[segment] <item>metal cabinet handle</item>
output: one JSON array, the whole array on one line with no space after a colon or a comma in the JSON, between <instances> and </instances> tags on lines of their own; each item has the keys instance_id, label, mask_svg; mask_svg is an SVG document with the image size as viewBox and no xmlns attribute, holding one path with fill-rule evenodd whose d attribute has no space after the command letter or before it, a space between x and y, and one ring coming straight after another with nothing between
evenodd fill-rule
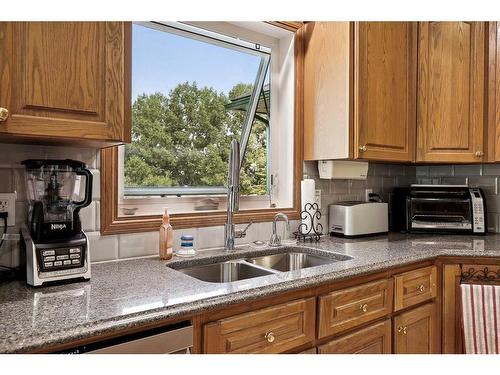
<instances>
[{"instance_id":1,"label":"metal cabinet handle","mask_svg":"<svg viewBox=\"0 0 500 375\"><path fill-rule=\"evenodd\" d=\"M483 151L479 151L479 150L475 152L475 156L477 157L481 157L484 156L484 152Z\"/></svg>"},{"instance_id":2,"label":"metal cabinet handle","mask_svg":"<svg viewBox=\"0 0 500 375\"><path fill-rule=\"evenodd\" d=\"M367 151L367 146L365 145L361 146L360 145L359 149L362 153L363 152Z\"/></svg>"},{"instance_id":3,"label":"metal cabinet handle","mask_svg":"<svg viewBox=\"0 0 500 375\"><path fill-rule=\"evenodd\" d=\"M266 331L265 338L266 339L268 343L271 343L275 341L275 336L273 332L271 331L267 332Z\"/></svg>"},{"instance_id":4,"label":"metal cabinet handle","mask_svg":"<svg viewBox=\"0 0 500 375\"><path fill-rule=\"evenodd\" d=\"M398 329L398 333L403 333L405 336L407 333L407 326L399 326Z\"/></svg>"},{"instance_id":5,"label":"metal cabinet handle","mask_svg":"<svg viewBox=\"0 0 500 375\"><path fill-rule=\"evenodd\" d=\"M6 121L9 115L9 113L8 109L1 107L0 108L0 121Z\"/></svg>"},{"instance_id":6,"label":"metal cabinet handle","mask_svg":"<svg viewBox=\"0 0 500 375\"><path fill-rule=\"evenodd\" d=\"M367 312L368 308L368 306L365 302L365 304L361 304L360 306L360 310L364 311L362 312Z\"/></svg>"},{"instance_id":7,"label":"metal cabinet handle","mask_svg":"<svg viewBox=\"0 0 500 375\"><path fill-rule=\"evenodd\" d=\"M418 286L417 285L416 289L421 292L423 292L425 290L425 286L422 284Z\"/></svg>"}]
</instances>

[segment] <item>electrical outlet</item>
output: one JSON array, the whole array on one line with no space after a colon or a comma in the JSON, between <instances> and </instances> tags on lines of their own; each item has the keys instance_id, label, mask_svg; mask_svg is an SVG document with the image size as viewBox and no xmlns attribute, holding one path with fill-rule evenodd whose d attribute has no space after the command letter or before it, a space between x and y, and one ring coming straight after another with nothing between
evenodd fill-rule
<instances>
[{"instance_id":1,"label":"electrical outlet","mask_svg":"<svg viewBox=\"0 0 500 375\"><path fill-rule=\"evenodd\" d=\"M368 202L370 198L369 195L373 193L373 189L365 189L365 201Z\"/></svg>"},{"instance_id":2,"label":"electrical outlet","mask_svg":"<svg viewBox=\"0 0 500 375\"><path fill-rule=\"evenodd\" d=\"M0 193L0 212L8 212L8 216L7 223L8 226L14 226L15 224L15 210L16 194L15 192L13 193ZM0 225L4 225L1 222Z\"/></svg>"},{"instance_id":3,"label":"electrical outlet","mask_svg":"<svg viewBox=\"0 0 500 375\"><path fill-rule=\"evenodd\" d=\"M315 192L315 203L319 204L318 205L318 209L321 209L321 191L320 189L316 189Z\"/></svg>"}]
</instances>

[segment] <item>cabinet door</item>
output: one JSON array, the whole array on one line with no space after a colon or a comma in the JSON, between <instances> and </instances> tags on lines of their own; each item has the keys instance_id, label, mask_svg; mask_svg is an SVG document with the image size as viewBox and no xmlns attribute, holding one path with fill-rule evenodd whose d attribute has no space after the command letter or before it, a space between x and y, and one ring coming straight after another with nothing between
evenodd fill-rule
<instances>
[{"instance_id":1,"label":"cabinet door","mask_svg":"<svg viewBox=\"0 0 500 375\"><path fill-rule=\"evenodd\" d=\"M487 95L488 105L488 120L487 139L485 143L487 144L487 161L491 162L500 161L500 22L488 22L488 83Z\"/></svg>"},{"instance_id":2,"label":"cabinet door","mask_svg":"<svg viewBox=\"0 0 500 375\"><path fill-rule=\"evenodd\" d=\"M361 22L356 25L355 69L356 87L354 137L354 153L356 157L374 160L405 161L412 161L414 156L416 124L417 30L417 24L413 22Z\"/></svg>"},{"instance_id":3,"label":"cabinet door","mask_svg":"<svg viewBox=\"0 0 500 375\"><path fill-rule=\"evenodd\" d=\"M483 161L484 105L484 78L485 38L484 22L421 22L419 26L419 54L418 105L418 134L417 161L438 162L479 162Z\"/></svg>"},{"instance_id":4,"label":"cabinet door","mask_svg":"<svg viewBox=\"0 0 500 375\"><path fill-rule=\"evenodd\" d=\"M0 70L2 81L0 92L0 106L10 111L7 120L0 123L0 139L12 137L19 139L27 138L51 141L63 140L114 141L130 141L130 23L115 22L4 22L0 24Z\"/></svg>"},{"instance_id":5,"label":"cabinet door","mask_svg":"<svg viewBox=\"0 0 500 375\"><path fill-rule=\"evenodd\" d=\"M391 322L389 318L386 321L372 325L337 339L331 341L323 345L318 348L319 354L391 354Z\"/></svg>"},{"instance_id":6,"label":"cabinet door","mask_svg":"<svg viewBox=\"0 0 500 375\"><path fill-rule=\"evenodd\" d=\"M436 308L434 302L406 312L394 318L394 345L396 354L431 354L439 352L439 345L436 324Z\"/></svg>"},{"instance_id":7,"label":"cabinet door","mask_svg":"<svg viewBox=\"0 0 500 375\"><path fill-rule=\"evenodd\" d=\"M348 22L312 22L306 24L304 37L304 160L314 160L348 158L352 156L350 127L352 123L352 35L352 24Z\"/></svg>"}]
</instances>

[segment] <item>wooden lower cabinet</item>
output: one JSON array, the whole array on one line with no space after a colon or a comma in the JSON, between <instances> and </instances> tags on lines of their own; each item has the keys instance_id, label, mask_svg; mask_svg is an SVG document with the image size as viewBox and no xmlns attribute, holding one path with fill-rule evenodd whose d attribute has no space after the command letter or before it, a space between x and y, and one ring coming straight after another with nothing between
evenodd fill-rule
<instances>
[{"instance_id":1,"label":"wooden lower cabinet","mask_svg":"<svg viewBox=\"0 0 500 375\"><path fill-rule=\"evenodd\" d=\"M269 300L269 306L263 301L251 311L244 306L219 312L215 317L211 314L199 317L200 338L195 352L236 354L247 353L347 354L432 354L441 352L440 318L441 301L439 288L442 283L437 282L438 267L427 262L410 267L403 267L390 274L382 272L367 279L361 277L356 285L351 279L345 287L331 286L337 289L329 292L329 285L324 285L291 295L277 301Z\"/></svg>"},{"instance_id":2,"label":"wooden lower cabinet","mask_svg":"<svg viewBox=\"0 0 500 375\"><path fill-rule=\"evenodd\" d=\"M437 326L436 307L435 303L430 303L425 305L400 314L394 318L393 332L394 338L394 350L396 354L429 354L440 353Z\"/></svg>"},{"instance_id":3,"label":"wooden lower cabinet","mask_svg":"<svg viewBox=\"0 0 500 375\"><path fill-rule=\"evenodd\" d=\"M460 285L462 271L466 274L472 275L476 274L480 276L487 274L490 275L500 274L500 264L498 260L494 260L489 262L480 261L474 262L470 261L459 264L443 264L442 307L442 330L441 334L442 340L442 354L463 354L464 350L463 346L462 329L461 323L462 319L461 306L461 294Z\"/></svg>"},{"instance_id":4,"label":"wooden lower cabinet","mask_svg":"<svg viewBox=\"0 0 500 375\"><path fill-rule=\"evenodd\" d=\"M388 319L382 322L374 324L365 328L360 329L355 332L331 341L318 347L318 354L391 354L391 320Z\"/></svg>"},{"instance_id":5,"label":"wooden lower cabinet","mask_svg":"<svg viewBox=\"0 0 500 375\"><path fill-rule=\"evenodd\" d=\"M400 274L394 276L394 296L395 294L394 310L396 311L419 304L436 297L437 293L437 270L436 266L431 266L410 271Z\"/></svg>"},{"instance_id":6,"label":"wooden lower cabinet","mask_svg":"<svg viewBox=\"0 0 500 375\"><path fill-rule=\"evenodd\" d=\"M204 326L204 353L280 353L288 351L315 340L315 309L316 299L314 298L301 299L219 320Z\"/></svg>"},{"instance_id":7,"label":"wooden lower cabinet","mask_svg":"<svg viewBox=\"0 0 500 375\"><path fill-rule=\"evenodd\" d=\"M324 338L351 329L389 314L392 310L392 299L393 283L391 279L384 279L340 290L319 297L319 329L318 338Z\"/></svg>"}]
</instances>

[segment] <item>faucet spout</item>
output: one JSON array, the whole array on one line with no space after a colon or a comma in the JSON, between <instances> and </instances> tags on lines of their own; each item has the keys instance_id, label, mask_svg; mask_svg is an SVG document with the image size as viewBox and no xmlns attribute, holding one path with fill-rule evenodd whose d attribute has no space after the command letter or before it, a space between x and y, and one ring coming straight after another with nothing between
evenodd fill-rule
<instances>
[{"instance_id":1,"label":"faucet spout","mask_svg":"<svg viewBox=\"0 0 500 375\"><path fill-rule=\"evenodd\" d=\"M240 146L238 140L232 139L228 167L228 180L227 203L227 220L225 226L225 237L224 242L226 250L234 250L235 240L234 213L239 211L239 195L240 173Z\"/></svg>"},{"instance_id":2,"label":"faucet spout","mask_svg":"<svg viewBox=\"0 0 500 375\"><path fill-rule=\"evenodd\" d=\"M283 213L277 213L274 218L272 225L272 228L273 232L271 236L271 238L269 242L271 246L280 246L281 244L281 238L277 233L277 221L281 221L279 220L285 221L287 228L289 227L289 221L287 216Z\"/></svg>"}]
</instances>

